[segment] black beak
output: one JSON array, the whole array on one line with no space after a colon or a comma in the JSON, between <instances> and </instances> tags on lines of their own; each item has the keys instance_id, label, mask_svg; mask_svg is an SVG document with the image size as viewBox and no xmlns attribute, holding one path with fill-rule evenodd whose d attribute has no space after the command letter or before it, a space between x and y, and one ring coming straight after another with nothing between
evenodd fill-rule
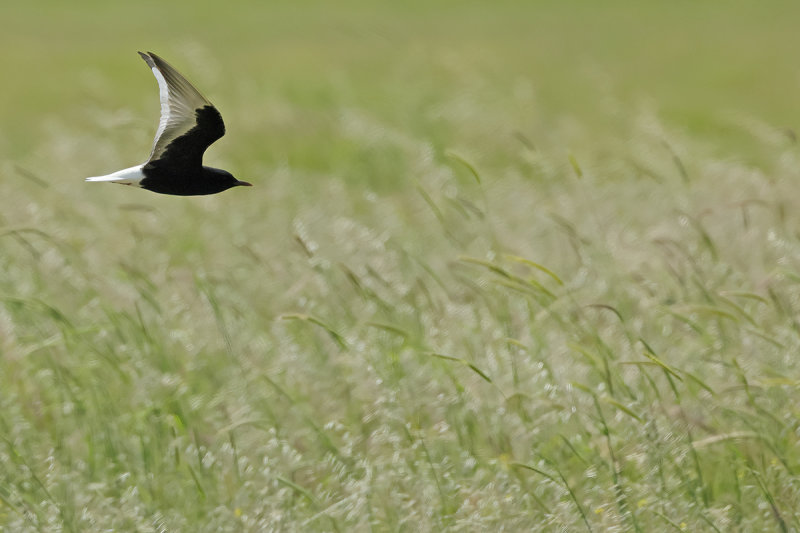
<instances>
[{"instance_id":1,"label":"black beak","mask_svg":"<svg viewBox=\"0 0 800 533\"><path fill-rule=\"evenodd\" d=\"M252 186L252 184L248 182L242 181L237 181L235 185L238 186Z\"/></svg>"}]
</instances>

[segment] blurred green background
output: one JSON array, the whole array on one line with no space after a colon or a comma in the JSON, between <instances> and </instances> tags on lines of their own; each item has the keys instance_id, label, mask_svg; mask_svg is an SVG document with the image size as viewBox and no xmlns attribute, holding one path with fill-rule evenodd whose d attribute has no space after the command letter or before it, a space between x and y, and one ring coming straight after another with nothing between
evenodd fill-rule
<instances>
[{"instance_id":1,"label":"blurred green background","mask_svg":"<svg viewBox=\"0 0 800 533\"><path fill-rule=\"evenodd\" d=\"M800 222L797 88L800 3L787 1L347 2L17 2L0 7L0 515L0 530L17 531L748 531L799 529L800 395L796 356L800 348ZM205 162L256 184L211 197L179 198L82 180L143 162L149 152L159 112L157 84L136 50L154 51L169 61L221 110L229 131L207 152Z\"/></svg>"},{"instance_id":2,"label":"blurred green background","mask_svg":"<svg viewBox=\"0 0 800 533\"><path fill-rule=\"evenodd\" d=\"M1 111L6 151L20 157L35 147L44 123L51 119L85 125L87 108L136 110L136 116L153 108L153 82L136 66L136 49L154 50L184 67L227 113L258 109L270 119L270 100L290 97L316 109L357 105L415 133L430 126L420 115L441 95L468 91L473 83L489 86L499 98L531 90L542 114L578 114L592 124L604 113L607 98L619 99L624 110L647 102L691 131L724 134L726 113L747 113L777 125L794 126L798 117L791 103L799 82L794 56L797 4L792 2L603 2L411 2L403 3L347 1L334 8L324 2L291 2L237 3L222 7L214 3L105 3L5 5L2 24L4 105ZM282 156L281 137L287 134L265 120L228 133L258 136L264 143L264 158Z\"/></svg>"}]
</instances>

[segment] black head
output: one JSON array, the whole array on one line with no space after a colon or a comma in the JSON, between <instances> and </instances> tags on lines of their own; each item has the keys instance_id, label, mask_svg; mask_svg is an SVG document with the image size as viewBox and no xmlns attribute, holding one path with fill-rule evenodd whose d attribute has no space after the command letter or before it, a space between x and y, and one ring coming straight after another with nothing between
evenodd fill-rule
<instances>
[{"instance_id":1,"label":"black head","mask_svg":"<svg viewBox=\"0 0 800 533\"><path fill-rule=\"evenodd\" d=\"M253 186L250 183L238 180L230 173L224 170L208 167L203 167L203 180L205 188L208 192L200 193L201 194L212 194L223 191L236 186Z\"/></svg>"}]
</instances>

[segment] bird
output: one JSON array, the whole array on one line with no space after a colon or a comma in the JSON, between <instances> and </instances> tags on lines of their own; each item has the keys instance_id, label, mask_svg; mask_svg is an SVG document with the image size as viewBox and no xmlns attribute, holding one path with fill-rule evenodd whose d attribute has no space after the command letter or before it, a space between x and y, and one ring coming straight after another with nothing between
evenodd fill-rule
<instances>
[{"instance_id":1,"label":"bird","mask_svg":"<svg viewBox=\"0 0 800 533\"><path fill-rule=\"evenodd\" d=\"M89 182L108 182L140 187L156 193L186 196L215 194L237 186L253 186L249 183L236 179L232 174L224 170L202 165L203 154L209 146L224 135L225 127L221 114L191 83L166 61L152 52L137 52L152 70L158 83L161 109L159 123L149 158L145 163L106 175L86 178Z\"/></svg>"}]
</instances>

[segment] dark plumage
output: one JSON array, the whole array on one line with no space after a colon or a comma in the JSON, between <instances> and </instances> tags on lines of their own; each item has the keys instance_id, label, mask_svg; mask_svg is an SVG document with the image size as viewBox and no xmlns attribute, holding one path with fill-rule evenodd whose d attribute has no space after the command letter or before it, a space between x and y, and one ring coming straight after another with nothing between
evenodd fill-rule
<instances>
[{"instance_id":1,"label":"dark plumage","mask_svg":"<svg viewBox=\"0 0 800 533\"><path fill-rule=\"evenodd\" d=\"M219 111L188 82L184 77L165 61L151 52L146 53L138 52L151 68L158 82L161 102L161 115L151 154L147 162L141 165L121 170L110 175L88 178L87 181L103 181L138 186L157 193L177 195L204 195L218 193L235 186L251 186L247 182L239 181L226 171L201 165L203 154L209 146L225 134L225 126Z\"/></svg>"}]
</instances>

